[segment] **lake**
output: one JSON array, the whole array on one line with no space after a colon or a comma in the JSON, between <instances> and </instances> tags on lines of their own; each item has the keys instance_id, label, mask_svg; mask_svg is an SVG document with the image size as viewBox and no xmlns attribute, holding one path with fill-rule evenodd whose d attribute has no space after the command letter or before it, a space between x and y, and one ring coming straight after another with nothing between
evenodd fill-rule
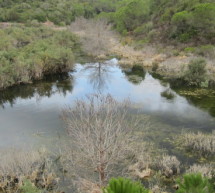
<instances>
[{"instance_id":1,"label":"lake","mask_svg":"<svg viewBox=\"0 0 215 193\"><path fill-rule=\"evenodd\" d=\"M215 123L215 119L212 113L206 108L202 108L198 103L206 102L204 98L196 102L194 98L186 98L180 95L170 87L170 84L161 80L154 78L154 76L145 70L138 68L129 69L119 67L117 59L113 59L103 63L98 63L76 64L74 70L68 74L64 74L48 77L44 80L36 82L30 85L22 85L10 88L0 92L0 133L0 148L9 148L13 147L28 148L37 148L43 146L50 148L58 146L57 140L61 140L65 141L69 139L66 133L65 126L60 117L62 109L73 105L76 99L84 98L87 94L97 93L110 94L118 100L122 100L125 98L129 98L144 116L148 116L149 127L145 130L147 140L155 141L161 148L168 148L168 144L164 140L178 134L183 130L210 132L214 129ZM210 108L215 109L214 102ZM210 100L215 101L215 97Z\"/></svg>"}]
</instances>

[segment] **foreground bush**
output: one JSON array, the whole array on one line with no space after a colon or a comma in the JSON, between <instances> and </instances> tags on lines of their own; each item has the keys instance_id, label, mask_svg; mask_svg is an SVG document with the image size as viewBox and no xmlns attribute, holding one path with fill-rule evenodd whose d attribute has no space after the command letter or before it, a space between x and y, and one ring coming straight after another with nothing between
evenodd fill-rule
<instances>
[{"instance_id":1,"label":"foreground bush","mask_svg":"<svg viewBox=\"0 0 215 193\"><path fill-rule=\"evenodd\" d=\"M42 27L35 27L13 26L13 27L2 29L0 29L1 38L0 43L0 89L17 84L24 83L28 83L36 79L40 79L44 77L44 75L62 72L66 72L72 69L74 61L74 54L78 48L78 44L77 40L75 36L69 32L65 31L54 31L50 29Z\"/></svg>"},{"instance_id":2,"label":"foreground bush","mask_svg":"<svg viewBox=\"0 0 215 193\"><path fill-rule=\"evenodd\" d=\"M114 178L110 180L108 185L103 191L103 193L149 193L149 190L145 189L140 183L136 182L132 182L131 180L122 178Z\"/></svg>"},{"instance_id":3,"label":"foreground bush","mask_svg":"<svg viewBox=\"0 0 215 193\"><path fill-rule=\"evenodd\" d=\"M215 191L210 183L207 178L201 177L203 176L199 173L197 174L188 174L184 175L183 179L182 181L178 181L179 185L179 189L175 192L178 193L211 193Z\"/></svg>"},{"instance_id":4,"label":"foreground bush","mask_svg":"<svg viewBox=\"0 0 215 193\"><path fill-rule=\"evenodd\" d=\"M11 193L39 193L39 190L44 190L42 191L50 192L56 189L58 180L53 169L53 162L50 160L45 151L27 151L7 150L7 152L1 151L1 155L0 162L0 192Z\"/></svg>"}]
</instances>

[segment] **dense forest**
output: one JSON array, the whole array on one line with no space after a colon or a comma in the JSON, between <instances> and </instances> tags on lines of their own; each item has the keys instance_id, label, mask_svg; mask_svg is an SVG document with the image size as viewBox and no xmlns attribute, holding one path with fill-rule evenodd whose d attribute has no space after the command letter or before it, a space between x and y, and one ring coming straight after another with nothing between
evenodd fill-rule
<instances>
[{"instance_id":1,"label":"dense forest","mask_svg":"<svg viewBox=\"0 0 215 193\"><path fill-rule=\"evenodd\" d=\"M174 55L179 55L178 48L187 53L192 53L200 56L214 58L215 54L215 4L213 0L115 0L24 0L0 0L0 16L1 28L0 53L1 57L0 80L0 88L4 88L16 84L30 82L35 79L41 79L44 75L69 70L68 65L71 61L72 55L68 54L74 50L81 52L80 44L87 44L80 41L66 29L72 22L81 17L87 20L92 19L102 19L112 25L112 29L118 32L124 38L129 37L136 43L137 47L142 47L146 44L150 43L170 45L177 45L175 49ZM191 85L201 85L205 80L199 76L205 76L206 70L201 71L201 64L199 69L194 67L194 71L198 71L194 77L200 77L200 81L193 84L190 78L182 78L191 83ZM54 29L42 29L40 25L46 22L51 22L56 25L56 28L65 27L64 33ZM48 57L52 55L51 59L53 68L45 64L51 62L43 60L40 53L41 49L46 50ZM95 36L103 33L103 39L105 39L106 30L105 27L98 32L93 32ZM101 46L101 41L96 46L100 46L92 50L102 50ZM25 65L25 70L20 71L20 66ZM157 61L152 62L156 70ZM58 41L60 37L65 44ZM206 85L208 85L212 76L207 81ZM96 41L91 38L91 44ZM183 72L181 76L185 76L187 73ZM37 66L42 66L42 67L36 70ZM23 60L28 62L23 65ZM7 28L11 25L16 25L9 28ZM61 68L66 65L65 69ZM35 56L37 61L34 61ZM64 65L61 65L63 61Z\"/></svg>"},{"instance_id":2,"label":"dense forest","mask_svg":"<svg viewBox=\"0 0 215 193\"><path fill-rule=\"evenodd\" d=\"M0 21L5 22L26 22L36 20L39 22L51 21L58 25L68 25L78 17L82 16L86 18L99 17L106 17L109 21L113 22L116 29L124 35L131 34L140 38L147 38L150 40L156 40L156 38L171 39L175 39L180 42L190 42L195 40L195 44L214 42L215 24L215 4L213 0L62 0L38 0L34 1L30 0L0 0Z\"/></svg>"}]
</instances>

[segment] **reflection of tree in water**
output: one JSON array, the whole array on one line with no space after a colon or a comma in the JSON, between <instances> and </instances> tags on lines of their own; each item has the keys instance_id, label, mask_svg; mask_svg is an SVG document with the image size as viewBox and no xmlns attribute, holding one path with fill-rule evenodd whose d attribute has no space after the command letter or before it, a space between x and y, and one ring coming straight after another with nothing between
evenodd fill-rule
<instances>
[{"instance_id":1,"label":"reflection of tree in water","mask_svg":"<svg viewBox=\"0 0 215 193\"><path fill-rule=\"evenodd\" d=\"M145 78L146 73L142 66L134 65L136 66L134 66L130 69L123 70L123 72L126 76L128 80L129 81L134 84L140 84Z\"/></svg>"},{"instance_id":2,"label":"reflection of tree in water","mask_svg":"<svg viewBox=\"0 0 215 193\"><path fill-rule=\"evenodd\" d=\"M38 101L40 100L44 97L51 97L53 94L58 93L65 95L67 91L72 91L73 87L73 83L72 78L66 73L64 74L63 74L48 76L43 80L42 81L38 81L32 84L22 85L9 88L0 92L0 104L4 109L4 103L8 103L12 106L17 101L15 100L19 98L24 99L30 99L34 97L36 97L37 102Z\"/></svg>"},{"instance_id":3,"label":"reflection of tree in water","mask_svg":"<svg viewBox=\"0 0 215 193\"><path fill-rule=\"evenodd\" d=\"M167 99L168 100L173 100L175 98L175 94L172 92L170 88L167 88L167 89L162 92L161 91L161 96Z\"/></svg>"},{"instance_id":4,"label":"reflection of tree in water","mask_svg":"<svg viewBox=\"0 0 215 193\"><path fill-rule=\"evenodd\" d=\"M102 63L98 62L100 63L89 64L85 69L84 67L85 72L86 70L89 71L89 79L90 83L94 86L92 87L99 92L103 91L107 86L107 84L109 81L111 76L111 72L110 68L112 64L109 62Z\"/></svg>"},{"instance_id":5,"label":"reflection of tree in water","mask_svg":"<svg viewBox=\"0 0 215 193\"><path fill-rule=\"evenodd\" d=\"M215 90L209 89L190 88L182 88L180 89L174 89L175 92L181 96L185 97L189 103L201 109L206 111L213 117L215 117Z\"/></svg>"}]
</instances>

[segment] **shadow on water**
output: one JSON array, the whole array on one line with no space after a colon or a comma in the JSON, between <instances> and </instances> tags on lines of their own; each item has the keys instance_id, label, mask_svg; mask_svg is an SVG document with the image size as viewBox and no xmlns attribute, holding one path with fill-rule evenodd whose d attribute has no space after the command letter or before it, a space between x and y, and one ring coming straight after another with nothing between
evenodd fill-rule
<instances>
[{"instance_id":1,"label":"shadow on water","mask_svg":"<svg viewBox=\"0 0 215 193\"><path fill-rule=\"evenodd\" d=\"M59 74L47 76L42 80L40 81L36 81L35 83L31 84L17 86L9 88L3 91L0 91L0 105L4 108L5 103L9 103L12 107L16 102L17 98L26 99L30 99L36 97L38 101L39 100L43 97L50 97L54 94L57 93L61 93L65 96L67 93L67 91L72 91L73 87L72 78L68 73L63 73L65 74Z\"/></svg>"},{"instance_id":2,"label":"shadow on water","mask_svg":"<svg viewBox=\"0 0 215 193\"><path fill-rule=\"evenodd\" d=\"M213 117L215 117L215 90L209 89L190 88L188 88L183 88L179 89L175 89L176 93L186 98L187 100L190 104L195 106L207 112Z\"/></svg>"}]
</instances>

